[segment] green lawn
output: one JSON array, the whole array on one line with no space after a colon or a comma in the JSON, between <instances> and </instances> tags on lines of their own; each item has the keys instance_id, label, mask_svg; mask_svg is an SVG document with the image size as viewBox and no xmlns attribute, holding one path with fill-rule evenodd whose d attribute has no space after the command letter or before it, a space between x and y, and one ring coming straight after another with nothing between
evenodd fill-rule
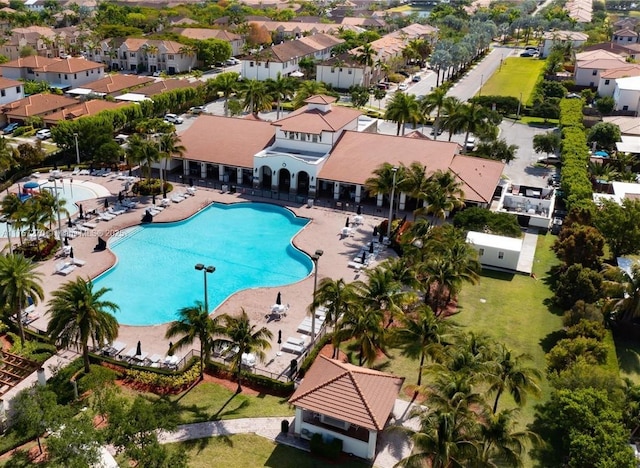
<instances>
[{"instance_id":1,"label":"green lawn","mask_svg":"<svg viewBox=\"0 0 640 468\"><path fill-rule=\"evenodd\" d=\"M234 435L227 437L219 437L196 440L177 444L169 444L168 447L181 447L188 451L190 468L207 468L212 466L242 468L264 467L283 468L317 468L330 466L336 468L364 468L371 465L359 461L346 459L339 463L328 462L312 457L309 453L286 446L277 445L271 441L256 435Z\"/></svg>"},{"instance_id":2,"label":"green lawn","mask_svg":"<svg viewBox=\"0 0 640 468\"><path fill-rule=\"evenodd\" d=\"M479 93L486 96L494 95L501 96L510 96L519 98L522 93L522 99L525 104L529 104L531 102L533 91L537 81L545 66L545 61L533 58L511 57L503 60L501 68L492 75L483 85Z\"/></svg>"},{"instance_id":3,"label":"green lawn","mask_svg":"<svg viewBox=\"0 0 640 468\"><path fill-rule=\"evenodd\" d=\"M214 420L221 420L242 418L261 417L293 416L294 411L287 403L288 398L282 398L264 394L260 394L256 396L241 394L234 396L234 392L214 383L205 382L199 384L188 392L178 395L166 397L173 404L182 424ZM141 393L125 388L123 388L124 395L133 398ZM150 400L156 400L160 397L153 394L141 394Z\"/></svg>"}]
</instances>

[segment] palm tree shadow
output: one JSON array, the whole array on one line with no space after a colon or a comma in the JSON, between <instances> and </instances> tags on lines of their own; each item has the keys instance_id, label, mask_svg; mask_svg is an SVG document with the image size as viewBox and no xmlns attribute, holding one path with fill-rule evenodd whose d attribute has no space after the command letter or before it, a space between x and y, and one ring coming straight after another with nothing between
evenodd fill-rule
<instances>
[{"instance_id":1,"label":"palm tree shadow","mask_svg":"<svg viewBox=\"0 0 640 468\"><path fill-rule=\"evenodd\" d=\"M179 401L181 397L177 399L171 399L172 395L163 395L158 397L154 396L142 396L153 404L161 401L167 403L173 410L175 414L189 413L192 417L188 418L193 421L206 421L210 419L210 414L204 410L205 409L194 404L190 405L182 405Z\"/></svg>"},{"instance_id":2,"label":"palm tree shadow","mask_svg":"<svg viewBox=\"0 0 640 468\"><path fill-rule=\"evenodd\" d=\"M615 345L618 362L620 369L629 374L640 374L640 347L632 341L619 337L615 337Z\"/></svg>"},{"instance_id":3,"label":"palm tree shadow","mask_svg":"<svg viewBox=\"0 0 640 468\"><path fill-rule=\"evenodd\" d=\"M200 380L198 379L189 386L179 397L174 400L173 401L177 403L194 389L202 380Z\"/></svg>"},{"instance_id":4,"label":"palm tree shadow","mask_svg":"<svg viewBox=\"0 0 640 468\"><path fill-rule=\"evenodd\" d=\"M204 437L204 438L188 440L181 443L187 451L195 450L199 453L206 449L209 445L213 443L213 438L209 437ZM233 448L233 442L228 435L219 435L214 438L220 440L227 446Z\"/></svg>"},{"instance_id":5,"label":"palm tree shadow","mask_svg":"<svg viewBox=\"0 0 640 468\"><path fill-rule=\"evenodd\" d=\"M242 409L249 405L249 400L243 399L236 407L224 412L223 411L231 402L235 398L240 394L235 392L222 406L212 417L213 420L218 420L223 416L232 415L238 413Z\"/></svg>"}]
</instances>

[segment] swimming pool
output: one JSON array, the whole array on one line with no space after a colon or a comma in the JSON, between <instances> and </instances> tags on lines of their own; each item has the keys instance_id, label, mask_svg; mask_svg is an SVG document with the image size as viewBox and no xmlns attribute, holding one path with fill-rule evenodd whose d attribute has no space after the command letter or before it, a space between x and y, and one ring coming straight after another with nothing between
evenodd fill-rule
<instances>
[{"instance_id":1,"label":"swimming pool","mask_svg":"<svg viewBox=\"0 0 640 468\"><path fill-rule=\"evenodd\" d=\"M154 325L175 320L178 309L194 305L196 301L204 301L203 273L193 267L199 263L216 266L216 272L207 275L209 309L213 310L229 296L244 289L260 287L275 287L293 283L308 276L313 267L311 258L291 245L291 239L308 223L308 219L297 218L291 211L277 206L259 203L242 203L231 205L213 204L185 221L142 225L123 231L121 236L112 237L109 246L119 259L115 266L94 280L96 288L105 287L113 289L102 297L119 305L120 309L115 315L119 323L129 325Z\"/></svg>"},{"instance_id":2,"label":"swimming pool","mask_svg":"<svg viewBox=\"0 0 640 468\"><path fill-rule=\"evenodd\" d=\"M78 211L77 203L111 194L106 188L94 183L77 180L72 184L67 180L56 180L59 197L67 201L65 207L69 212L71 216L75 215ZM56 188L53 182L45 181L40 181L40 190L49 190L54 193ZM6 223L0 223L0 237L7 237L7 227ZM11 237L15 239L18 235L17 230L11 229ZM63 224L66 219L66 215L61 215Z\"/></svg>"}]
</instances>

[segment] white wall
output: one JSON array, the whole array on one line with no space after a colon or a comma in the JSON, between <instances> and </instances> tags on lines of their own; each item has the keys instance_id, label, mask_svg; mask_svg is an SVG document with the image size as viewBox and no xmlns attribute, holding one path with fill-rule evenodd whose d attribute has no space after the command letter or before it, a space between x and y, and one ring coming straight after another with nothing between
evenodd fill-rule
<instances>
[{"instance_id":1,"label":"white wall","mask_svg":"<svg viewBox=\"0 0 640 468\"><path fill-rule=\"evenodd\" d=\"M99 68L73 73L56 73L52 72L40 73L36 73L36 81L45 81L49 83L56 84L68 85L72 88L81 86L88 83L104 78L104 69L101 65Z\"/></svg>"},{"instance_id":2,"label":"white wall","mask_svg":"<svg viewBox=\"0 0 640 468\"><path fill-rule=\"evenodd\" d=\"M326 65L318 65L316 68L316 80L329 84L335 88L342 89L346 89L355 85L364 85L364 71L362 68L342 67L333 67Z\"/></svg>"},{"instance_id":3,"label":"white wall","mask_svg":"<svg viewBox=\"0 0 640 468\"><path fill-rule=\"evenodd\" d=\"M276 79L279 72L282 76L286 76L293 72L298 70L297 63L293 64L292 61L284 63L278 62L259 62L251 60L241 60L241 74L243 78L250 79L256 79L262 81L269 79Z\"/></svg>"},{"instance_id":4,"label":"white wall","mask_svg":"<svg viewBox=\"0 0 640 468\"><path fill-rule=\"evenodd\" d=\"M600 70L596 69L586 68L576 68L574 77L576 85L594 87L598 86L600 79ZM593 74L595 71L595 75Z\"/></svg>"},{"instance_id":5,"label":"white wall","mask_svg":"<svg viewBox=\"0 0 640 468\"><path fill-rule=\"evenodd\" d=\"M640 90L628 90L626 89L622 90L616 86L613 96L615 103L615 110L621 110L638 111L640 95Z\"/></svg>"},{"instance_id":6,"label":"white wall","mask_svg":"<svg viewBox=\"0 0 640 468\"><path fill-rule=\"evenodd\" d=\"M542 50L542 57L547 57L551 51L551 50L556 43L560 44L564 44L568 41L561 40L545 39ZM582 46L586 41L582 40L571 41L573 47L578 48Z\"/></svg>"},{"instance_id":7,"label":"white wall","mask_svg":"<svg viewBox=\"0 0 640 468\"><path fill-rule=\"evenodd\" d=\"M331 431L323 427L318 427L302 421L300 425L301 431L305 429L311 434L319 433L334 438L340 438L343 442L343 447L342 449L344 453L351 453L361 458L370 460L374 458L375 452L375 445L376 437L373 437L373 441L371 441L371 433L369 443L355 439L350 438L342 434ZM373 442L371 451L371 442ZM298 419L296 416L296 423Z\"/></svg>"},{"instance_id":8,"label":"white wall","mask_svg":"<svg viewBox=\"0 0 640 468\"><path fill-rule=\"evenodd\" d=\"M601 97L605 97L605 96L609 97L613 96L615 88L615 79L608 79L600 78L598 83L597 92Z\"/></svg>"},{"instance_id":9,"label":"white wall","mask_svg":"<svg viewBox=\"0 0 640 468\"><path fill-rule=\"evenodd\" d=\"M0 90L0 105L3 105L24 98L24 89L22 84L10 87Z\"/></svg>"},{"instance_id":10,"label":"white wall","mask_svg":"<svg viewBox=\"0 0 640 468\"><path fill-rule=\"evenodd\" d=\"M482 246L484 245L470 243L473 249L478 252L478 258L482 266L494 267L512 270L516 270L520 254L520 251L511 251L500 247ZM503 258L499 258L501 254Z\"/></svg>"}]
</instances>

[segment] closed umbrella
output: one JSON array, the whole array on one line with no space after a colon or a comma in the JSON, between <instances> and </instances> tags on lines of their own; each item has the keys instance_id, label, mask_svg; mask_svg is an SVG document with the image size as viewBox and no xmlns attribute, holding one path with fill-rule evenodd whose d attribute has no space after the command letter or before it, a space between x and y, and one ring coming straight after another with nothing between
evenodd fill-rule
<instances>
[{"instance_id":1,"label":"closed umbrella","mask_svg":"<svg viewBox=\"0 0 640 468\"><path fill-rule=\"evenodd\" d=\"M279 346L279 350L280 348L280 346L282 342L282 332L280 329L278 332L278 338L277 342Z\"/></svg>"},{"instance_id":2,"label":"closed umbrella","mask_svg":"<svg viewBox=\"0 0 640 468\"><path fill-rule=\"evenodd\" d=\"M384 238L384 236L383 232L380 232L378 241L380 242L378 243L382 243Z\"/></svg>"},{"instance_id":3,"label":"closed umbrella","mask_svg":"<svg viewBox=\"0 0 640 468\"><path fill-rule=\"evenodd\" d=\"M363 214L362 213L362 210L360 205L358 205L356 214L359 215Z\"/></svg>"},{"instance_id":4,"label":"closed umbrella","mask_svg":"<svg viewBox=\"0 0 640 468\"><path fill-rule=\"evenodd\" d=\"M71 247L69 251L69 256L72 260L74 258L74 254L73 247Z\"/></svg>"},{"instance_id":5,"label":"closed umbrella","mask_svg":"<svg viewBox=\"0 0 640 468\"><path fill-rule=\"evenodd\" d=\"M166 200L167 196L166 185L165 187L164 185L163 190L163 198L165 198Z\"/></svg>"},{"instance_id":6,"label":"closed umbrella","mask_svg":"<svg viewBox=\"0 0 640 468\"><path fill-rule=\"evenodd\" d=\"M106 197L104 200L104 208L108 208L109 204L108 205L108 200Z\"/></svg>"},{"instance_id":7,"label":"closed umbrella","mask_svg":"<svg viewBox=\"0 0 640 468\"><path fill-rule=\"evenodd\" d=\"M376 226L374 226L373 233L373 237L379 236L378 235L378 227Z\"/></svg>"},{"instance_id":8,"label":"closed umbrella","mask_svg":"<svg viewBox=\"0 0 640 468\"><path fill-rule=\"evenodd\" d=\"M169 342L169 347L168 354L169 356L173 356L173 354L174 354L172 349L173 347L173 343L171 342Z\"/></svg>"},{"instance_id":9,"label":"closed umbrella","mask_svg":"<svg viewBox=\"0 0 640 468\"><path fill-rule=\"evenodd\" d=\"M71 219L69 219L67 223L68 227L73 227L74 225Z\"/></svg>"},{"instance_id":10,"label":"closed umbrella","mask_svg":"<svg viewBox=\"0 0 640 468\"><path fill-rule=\"evenodd\" d=\"M362 252L361 259L362 263L365 263L366 257L366 252Z\"/></svg>"},{"instance_id":11,"label":"closed umbrella","mask_svg":"<svg viewBox=\"0 0 640 468\"><path fill-rule=\"evenodd\" d=\"M152 195L152 204L155 205L156 203L156 196L154 192Z\"/></svg>"},{"instance_id":12,"label":"closed umbrella","mask_svg":"<svg viewBox=\"0 0 640 468\"><path fill-rule=\"evenodd\" d=\"M69 245L68 237L66 236L65 235L64 241L64 245L67 246Z\"/></svg>"},{"instance_id":13,"label":"closed umbrella","mask_svg":"<svg viewBox=\"0 0 640 468\"><path fill-rule=\"evenodd\" d=\"M142 354L141 345L141 341L137 341L136 353L135 355L137 356Z\"/></svg>"},{"instance_id":14,"label":"closed umbrella","mask_svg":"<svg viewBox=\"0 0 640 468\"><path fill-rule=\"evenodd\" d=\"M349 218L348 216L346 220L345 227L347 227L348 229L349 225Z\"/></svg>"},{"instance_id":15,"label":"closed umbrella","mask_svg":"<svg viewBox=\"0 0 640 468\"><path fill-rule=\"evenodd\" d=\"M372 241L369 245L369 253L373 253L374 251L374 246Z\"/></svg>"},{"instance_id":16,"label":"closed umbrella","mask_svg":"<svg viewBox=\"0 0 640 468\"><path fill-rule=\"evenodd\" d=\"M81 203L79 206L79 218L82 219L83 219L84 215L83 214L83 206Z\"/></svg>"},{"instance_id":17,"label":"closed umbrella","mask_svg":"<svg viewBox=\"0 0 640 468\"><path fill-rule=\"evenodd\" d=\"M122 191L120 191L118 197L118 201L121 202L124 200L124 195Z\"/></svg>"},{"instance_id":18,"label":"closed umbrella","mask_svg":"<svg viewBox=\"0 0 640 468\"><path fill-rule=\"evenodd\" d=\"M278 292L277 294L276 303L277 305L281 305L282 301L281 303L281 292Z\"/></svg>"}]
</instances>

